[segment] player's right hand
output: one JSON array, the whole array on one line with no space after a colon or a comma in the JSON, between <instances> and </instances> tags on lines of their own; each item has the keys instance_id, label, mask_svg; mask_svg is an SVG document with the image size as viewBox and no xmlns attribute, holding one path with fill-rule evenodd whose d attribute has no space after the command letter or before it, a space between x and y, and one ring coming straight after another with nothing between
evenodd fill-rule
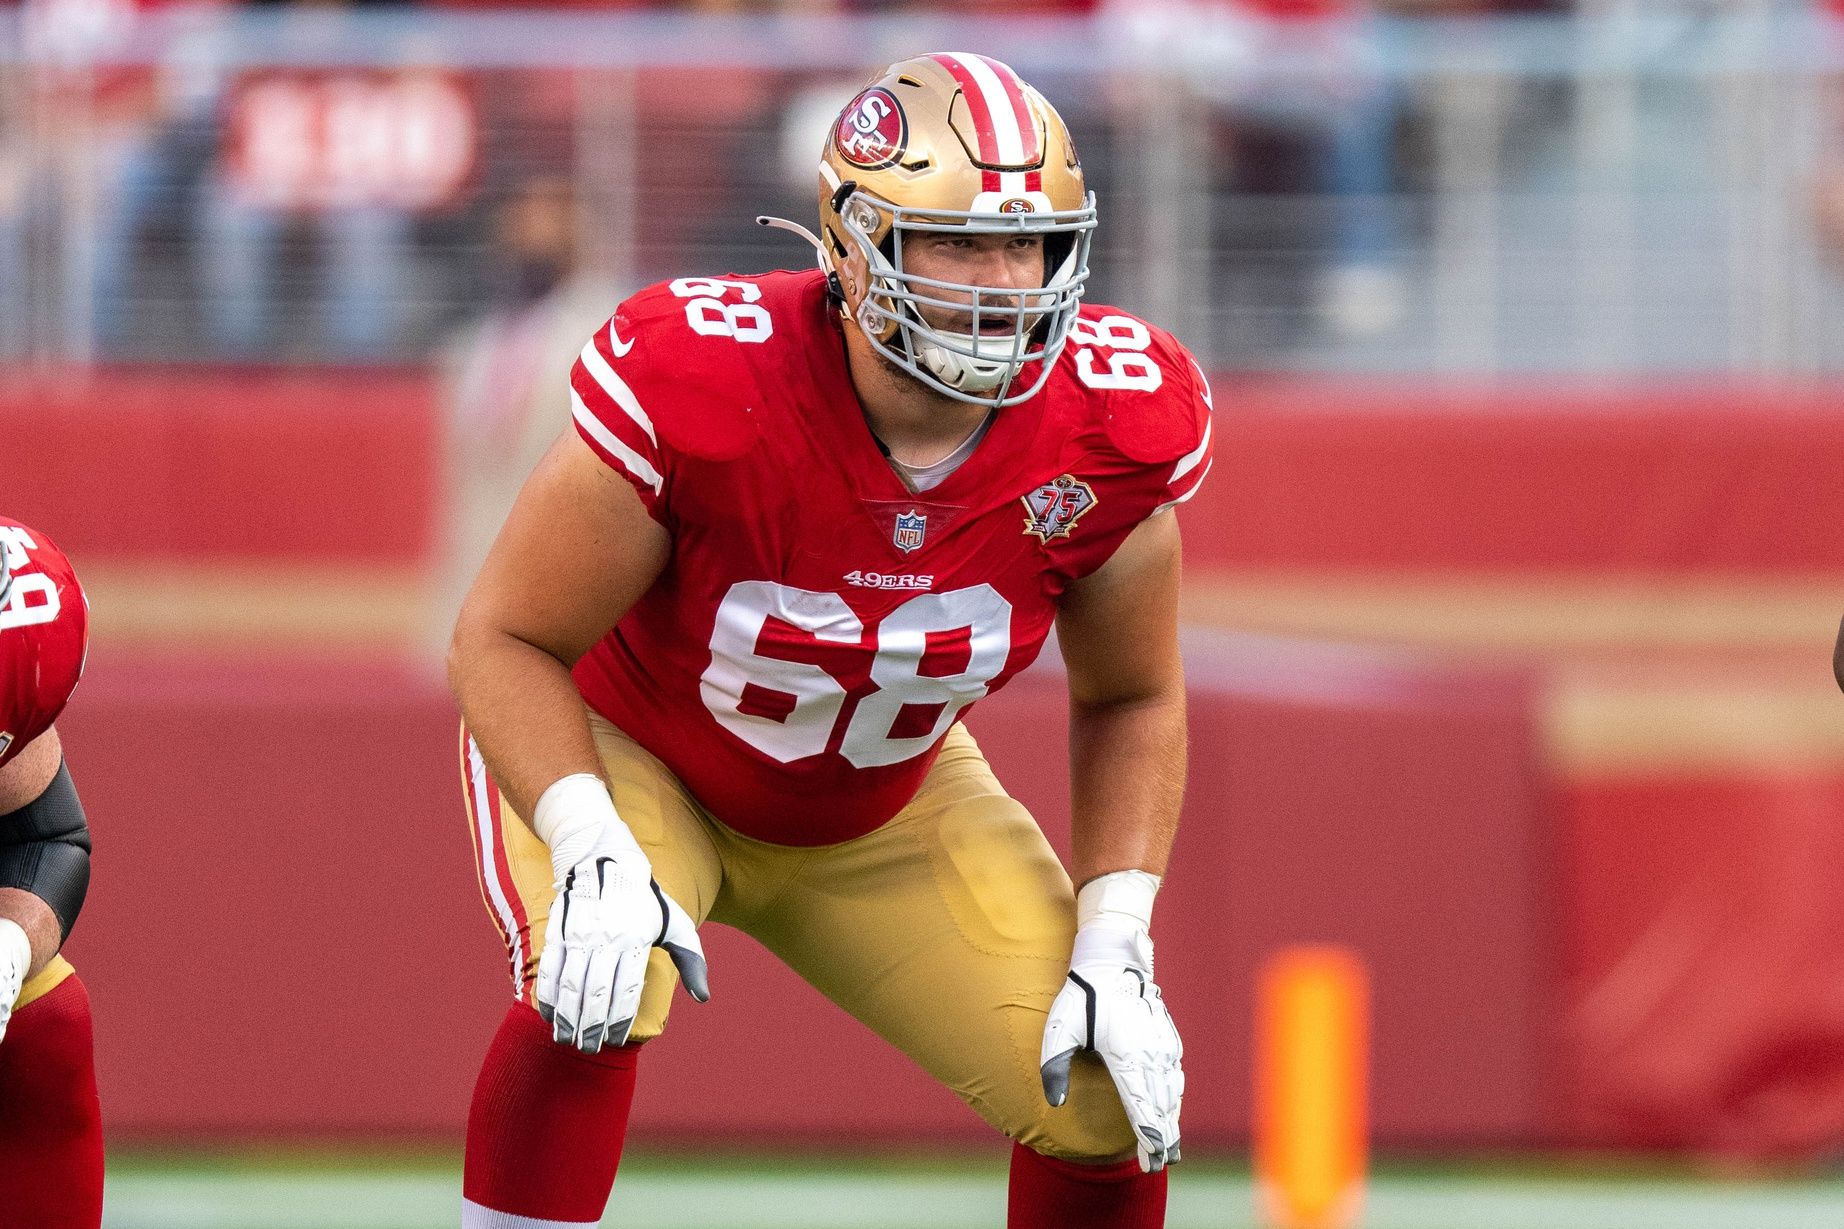
<instances>
[{"instance_id":1,"label":"player's right hand","mask_svg":"<svg viewBox=\"0 0 1844 1229\"><path fill-rule=\"evenodd\" d=\"M533 827L552 847L556 895L550 910L536 986L539 1011L553 1027L553 1040L590 1053L626 1043L637 1014L651 949L658 945L669 953L689 993L700 1002L709 1000L706 960L692 919L654 881L649 860L615 812L602 783L594 777L571 777L548 789L535 811Z\"/></svg>"},{"instance_id":2,"label":"player's right hand","mask_svg":"<svg viewBox=\"0 0 1844 1229\"><path fill-rule=\"evenodd\" d=\"M30 941L24 929L11 919L0 917L0 1039L3 1039L14 1005L22 990L31 959Z\"/></svg>"}]
</instances>

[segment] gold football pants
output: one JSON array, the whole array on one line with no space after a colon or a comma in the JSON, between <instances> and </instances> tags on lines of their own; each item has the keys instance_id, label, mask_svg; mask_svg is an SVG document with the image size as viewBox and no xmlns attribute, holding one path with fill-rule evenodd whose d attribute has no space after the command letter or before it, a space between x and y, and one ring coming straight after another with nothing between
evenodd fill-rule
<instances>
[{"instance_id":1,"label":"gold football pants","mask_svg":"<svg viewBox=\"0 0 1844 1229\"><path fill-rule=\"evenodd\" d=\"M54 956L40 971L25 982L13 1006L15 1012L22 1010L36 1000L43 997L58 986L74 972L73 966L60 954Z\"/></svg>"},{"instance_id":2,"label":"gold football pants","mask_svg":"<svg viewBox=\"0 0 1844 1229\"><path fill-rule=\"evenodd\" d=\"M1042 1097L1038 1063L1046 1013L1065 976L1074 930L1074 894L1067 874L1026 809L1002 790L970 734L956 724L914 800L884 826L857 839L822 847L781 846L744 837L711 817L659 761L604 719L589 717L618 811L651 861L659 886L701 923L708 919L745 931L843 1009L902 1050L1005 1135L1050 1156L1076 1161L1111 1159L1133 1152L1134 1138L1114 1089L1098 1061L1077 1062L1067 1104L1053 1111ZM535 972L554 891L548 849L502 801L464 730L463 771L483 896L507 945L517 995L534 1003ZM654 950L631 1040L647 1040L663 1032L678 975L665 951Z\"/></svg>"}]
</instances>

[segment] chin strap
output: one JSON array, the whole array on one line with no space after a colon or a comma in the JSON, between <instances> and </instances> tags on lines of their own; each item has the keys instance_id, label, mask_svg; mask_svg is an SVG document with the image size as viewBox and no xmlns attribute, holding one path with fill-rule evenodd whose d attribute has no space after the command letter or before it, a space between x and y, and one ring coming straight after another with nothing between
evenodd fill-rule
<instances>
[{"instance_id":1,"label":"chin strap","mask_svg":"<svg viewBox=\"0 0 1844 1229\"><path fill-rule=\"evenodd\" d=\"M835 299L843 302L844 296L838 276L821 241L815 233L802 225L787 219L766 215L757 215L755 220L758 225L773 229L779 229L796 234L815 248L817 255L817 264L825 272L830 292Z\"/></svg>"},{"instance_id":2,"label":"chin strap","mask_svg":"<svg viewBox=\"0 0 1844 1229\"><path fill-rule=\"evenodd\" d=\"M757 224L769 228L785 230L798 235L814 247L819 253L823 264L825 255L821 242L814 232L800 224L786 219L765 215L758 215L755 219Z\"/></svg>"}]
</instances>

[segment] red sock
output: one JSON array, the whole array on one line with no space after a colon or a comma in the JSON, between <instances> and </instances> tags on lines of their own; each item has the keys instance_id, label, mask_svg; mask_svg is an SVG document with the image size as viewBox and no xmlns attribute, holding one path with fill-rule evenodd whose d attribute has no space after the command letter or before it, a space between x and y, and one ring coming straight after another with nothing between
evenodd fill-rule
<instances>
[{"instance_id":1,"label":"red sock","mask_svg":"<svg viewBox=\"0 0 1844 1229\"><path fill-rule=\"evenodd\" d=\"M73 974L48 993L13 1014L0 1045L0 1222L39 1229L98 1229L102 1213L104 1159L99 1105L93 1059L93 1034L89 995L80 979Z\"/></svg>"},{"instance_id":2,"label":"red sock","mask_svg":"<svg viewBox=\"0 0 1844 1229\"><path fill-rule=\"evenodd\" d=\"M496 1212L549 1221L592 1224L600 1220L612 1189L625 1135L634 1086L638 1044L607 1050L592 1056L551 1041L551 1028L529 1004L515 1003L503 1021L486 1055L473 1096L466 1137L464 1196L470 1203ZM505 1223L478 1216L480 1223Z\"/></svg>"},{"instance_id":3,"label":"red sock","mask_svg":"<svg viewBox=\"0 0 1844 1229\"><path fill-rule=\"evenodd\" d=\"M1165 1223L1167 1171L1141 1173L1137 1159L1107 1165L1083 1165L1048 1157L1015 1143L1011 1162L1007 1229L1162 1229Z\"/></svg>"}]
</instances>

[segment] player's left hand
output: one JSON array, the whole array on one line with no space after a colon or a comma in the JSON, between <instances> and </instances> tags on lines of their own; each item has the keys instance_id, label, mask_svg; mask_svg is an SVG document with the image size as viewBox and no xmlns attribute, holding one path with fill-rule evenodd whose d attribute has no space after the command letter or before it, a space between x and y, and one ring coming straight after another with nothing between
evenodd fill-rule
<instances>
[{"instance_id":1,"label":"player's left hand","mask_svg":"<svg viewBox=\"0 0 1844 1229\"><path fill-rule=\"evenodd\" d=\"M1180 1160L1179 1116L1183 1092L1182 1043L1153 978L1151 940L1144 930L1120 924L1111 915L1085 924L1077 933L1069 974L1050 1011L1041 1049L1041 1076L1046 1097L1052 1106L1061 1106L1067 1098L1072 1060L1078 1051L1092 1051L1105 1063L1136 1135L1141 1169L1151 1173Z\"/></svg>"},{"instance_id":2,"label":"player's left hand","mask_svg":"<svg viewBox=\"0 0 1844 1229\"><path fill-rule=\"evenodd\" d=\"M8 918L0 918L0 1039L3 1039L14 1005L22 990L31 959L31 946L26 932L19 924Z\"/></svg>"}]
</instances>

